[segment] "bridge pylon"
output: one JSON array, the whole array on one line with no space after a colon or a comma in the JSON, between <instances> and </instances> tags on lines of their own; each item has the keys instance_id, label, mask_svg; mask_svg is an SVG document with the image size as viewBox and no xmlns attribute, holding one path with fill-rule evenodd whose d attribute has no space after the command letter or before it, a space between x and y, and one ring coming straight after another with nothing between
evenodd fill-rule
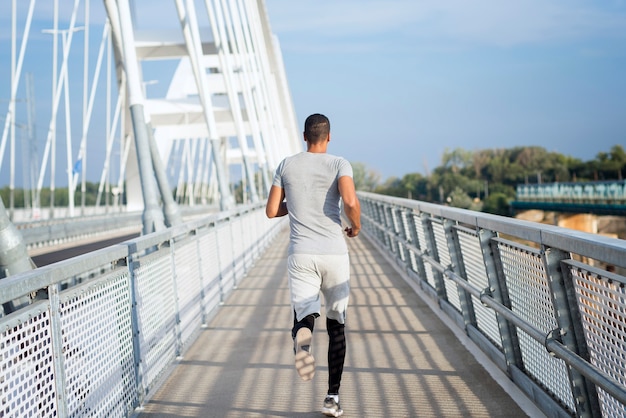
<instances>
[{"instance_id":1,"label":"bridge pylon","mask_svg":"<svg viewBox=\"0 0 626 418\"><path fill-rule=\"evenodd\" d=\"M122 42L114 42L120 84L123 76L128 89L126 110L132 117L134 128L127 127L126 135L139 135L146 130L145 123L136 120L134 108L142 107L149 135L154 138L151 170L144 161L143 140L136 141L135 155L128 158L126 173L127 205L129 210L147 208L150 203L155 176L158 184L176 184L176 201L190 205L217 203L221 209L230 209L236 202L233 189L242 191L237 201L257 202L266 195L270 186L270 174L282 158L302 150L280 51L270 28L264 1L218 0L205 0L203 8L197 8L192 0L175 0L170 22L142 22L142 17L153 5L150 1L136 0L130 8L127 0L105 0L114 38L117 30ZM146 84L168 85L164 97L146 96ZM159 68L174 63L174 74L166 74ZM162 203L167 203L167 191L160 187ZM115 21L130 22L129 27L115 25ZM156 80L144 80L143 75L149 72Z\"/></svg>"}]
</instances>

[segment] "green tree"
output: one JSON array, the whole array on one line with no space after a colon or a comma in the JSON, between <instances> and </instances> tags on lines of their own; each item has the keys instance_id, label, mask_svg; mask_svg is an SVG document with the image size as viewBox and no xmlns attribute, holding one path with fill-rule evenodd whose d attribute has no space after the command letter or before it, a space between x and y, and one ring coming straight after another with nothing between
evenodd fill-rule
<instances>
[{"instance_id":1,"label":"green tree","mask_svg":"<svg viewBox=\"0 0 626 418\"><path fill-rule=\"evenodd\" d=\"M485 212L495 214L497 215L510 216L511 214L509 199L506 194L498 192L494 193L491 193L488 198L485 199L484 204L482 210Z\"/></svg>"},{"instance_id":2,"label":"green tree","mask_svg":"<svg viewBox=\"0 0 626 418\"><path fill-rule=\"evenodd\" d=\"M358 162L351 163L353 171L353 177L355 185L356 190L361 191L374 191L380 182L380 174L374 170L368 169L364 163Z\"/></svg>"}]
</instances>

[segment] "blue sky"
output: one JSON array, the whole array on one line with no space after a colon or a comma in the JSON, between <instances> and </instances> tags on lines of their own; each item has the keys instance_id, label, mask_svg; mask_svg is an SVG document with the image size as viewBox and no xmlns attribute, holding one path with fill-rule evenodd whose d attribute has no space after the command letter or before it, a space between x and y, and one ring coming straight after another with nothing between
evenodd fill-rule
<instances>
[{"instance_id":1,"label":"blue sky","mask_svg":"<svg viewBox=\"0 0 626 418\"><path fill-rule=\"evenodd\" d=\"M439 165L443 151L459 147L468 150L536 145L587 161L617 144L626 145L626 5L623 1L551 0L473 0L424 1L408 0L376 1L366 0L312 1L266 0L272 28L279 37L291 90L300 125L309 113L326 113L331 118L332 136L330 151L377 170L383 179L412 172L424 173Z\"/></svg>"},{"instance_id":2,"label":"blue sky","mask_svg":"<svg viewBox=\"0 0 626 418\"><path fill-rule=\"evenodd\" d=\"M621 0L508 0L504 2L492 0L340 0L266 0L271 26L279 40L300 129L307 115L319 112L331 117L332 139L329 151L379 172L382 180L414 172L425 173L439 165L444 151L459 147L468 150L535 145L587 161L617 144L626 145L626 2ZM40 31L51 26L51 2L38 2L24 71L35 71L38 98L37 119L41 154L49 122L51 36ZM8 98L10 35L10 2L0 5L0 123L4 120ZM142 0L140 28L179 28L173 0ZM72 66L72 107L80 114L82 83L82 60L74 59ZM90 132L90 152L103 152L104 136L102 130ZM104 20L102 1L91 1L92 23ZM91 62L93 66L101 31L92 26ZM145 78L150 80L168 65L146 69ZM148 86L148 94L166 90L166 83ZM18 21L23 22L28 2L21 0ZM83 33L77 32L74 47L80 54ZM0 184L6 184L7 158L2 165ZM80 124L73 129L75 149L80 137ZM70 7L73 2L61 2L61 16ZM64 137L62 113L59 120L60 138ZM59 156L65 155L61 138ZM98 180L99 170L89 180ZM20 98L25 95L22 79ZM198 11L204 2L197 0Z\"/></svg>"}]
</instances>

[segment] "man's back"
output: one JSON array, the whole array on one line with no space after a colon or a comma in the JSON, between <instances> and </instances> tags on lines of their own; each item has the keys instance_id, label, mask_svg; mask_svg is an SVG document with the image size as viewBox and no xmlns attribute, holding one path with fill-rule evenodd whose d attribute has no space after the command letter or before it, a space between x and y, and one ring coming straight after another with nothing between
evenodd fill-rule
<instances>
[{"instance_id":1,"label":"man's back","mask_svg":"<svg viewBox=\"0 0 626 418\"><path fill-rule=\"evenodd\" d=\"M349 163L343 158L325 153L317 153L303 152L287 158L278 167L273 184L284 189L287 200L287 207L290 220L291 235L289 253L294 254L346 254L347 248L341 227L340 208L340 195L338 185L338 179L343 176L352 176L352 169Z\"/></svg>"}]
</instances>

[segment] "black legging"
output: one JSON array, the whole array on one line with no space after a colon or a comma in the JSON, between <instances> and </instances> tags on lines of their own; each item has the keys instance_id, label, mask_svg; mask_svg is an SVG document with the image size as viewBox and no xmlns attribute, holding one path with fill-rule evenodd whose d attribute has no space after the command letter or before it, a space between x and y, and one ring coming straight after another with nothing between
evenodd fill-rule
<instances>
[{"instance_id":1,"label":"black legging","mask_svg":"<svg viewBox=\"0 0 626 418\"><path fill-rule=\"evenodd\" d=\"M341 380L346 352L345 325L335 320L326 318L327 331L329 336L328 358L329 376L329 387L328 394L338 394Z\"/></svg>"}]
</instances>

